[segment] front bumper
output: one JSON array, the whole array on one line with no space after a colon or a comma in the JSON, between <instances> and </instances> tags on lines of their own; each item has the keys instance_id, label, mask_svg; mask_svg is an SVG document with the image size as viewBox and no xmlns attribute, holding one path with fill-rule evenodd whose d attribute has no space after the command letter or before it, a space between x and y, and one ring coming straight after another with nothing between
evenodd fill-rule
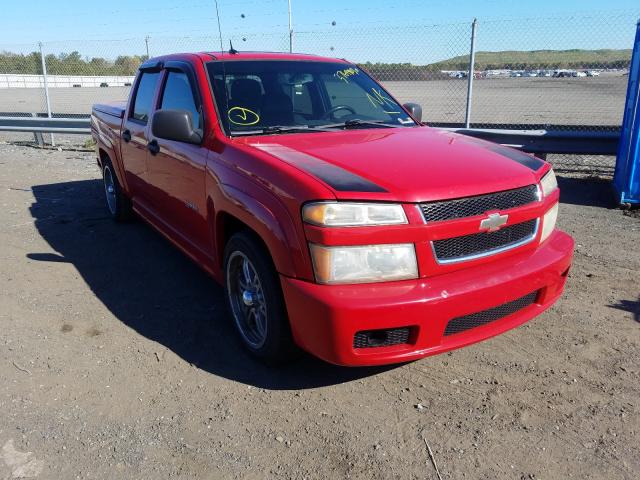
<instances>
[{"instance_id":1,"label":"front bumper","mask_svg":"<svg viewBox=\"0 0 640 480\"><path fill-rule=\"evenodd\" d=\"M294 339L301 348L330 363L353 366L376 365L405 362L459 348L499 334L533 318L552 305L562 293L571 262L574 242L569 235L557 230L539 248L480 265L428 278L406 281L359 285L322 285L280 276ZM534 291L539 292L534 303L512 314L489 323L449 336L444 335L447 323L454 318L489 309L519 298ZM363 348L353 348L354 336L358 331L395 328L411 327L412 334L408 343L390 346Z\"/></svg>"}]
</instances>

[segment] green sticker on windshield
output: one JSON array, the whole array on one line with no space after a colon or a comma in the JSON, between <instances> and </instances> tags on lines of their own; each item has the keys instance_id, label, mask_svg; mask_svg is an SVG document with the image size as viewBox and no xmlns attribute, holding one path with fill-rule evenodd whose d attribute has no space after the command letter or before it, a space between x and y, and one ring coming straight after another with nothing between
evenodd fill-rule
<instances>
[{"instance_id":1,"label":"green sticker on windshield","mask_svg":"<svg viewBox=\"0 0 640 480\"><path fill-rule=\"evenodd\" d=\"M228 117L230 122L236 125L243 126L248 126L257 124L260 120L259 114L247 108L241 107L233 107L228 110Z\"/></svg>"}]
</instances>

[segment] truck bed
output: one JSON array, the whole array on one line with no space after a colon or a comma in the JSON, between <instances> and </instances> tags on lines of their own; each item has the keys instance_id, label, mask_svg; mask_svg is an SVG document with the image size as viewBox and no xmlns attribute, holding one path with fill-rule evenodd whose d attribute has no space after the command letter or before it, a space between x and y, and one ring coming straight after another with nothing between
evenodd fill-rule
<instances>
[{"instance_id":1,"label":"truck bed","mask_svg":"<svg viewBox=\"0 0 640 480\"><path fill-rule=\"evenodd\" d=\"M92 135L98 147L106 150L110 157L114 161L119 158L120 148L120 138L122 122L126 108L126 102L111 102L96 104L92 107L91 124Z\"/></svg>"},{"instance_id":2,"label":"truck bed","mask_svg":"<svg viewBox=\"0 0 640 480\"><path fill-rule=\"evenodd\" d=\"M94 104L93 107L94 112L98 112L119 118L123 118L126 107L126 101L120 101L116 102L113 102Z\"/></svg>"}]
</instances>

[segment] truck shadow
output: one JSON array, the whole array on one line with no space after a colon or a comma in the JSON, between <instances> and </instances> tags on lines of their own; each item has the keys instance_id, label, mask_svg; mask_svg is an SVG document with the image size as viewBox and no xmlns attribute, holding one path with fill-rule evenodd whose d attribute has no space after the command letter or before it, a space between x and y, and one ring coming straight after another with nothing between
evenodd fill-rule
<instances>
[{"instance_id":1,"label":"truck shadow","mask_svg":"<svg viewBox=\"0 0 640 480\"><path fill-rule=\"evenodd\" d=\"M611 180L595 177L590 177L586 178L563 176L562 173L557 173L557 178L560 189L560 203L588 206L607 208L616 208L613 189L611 184Z\"/></svg>"},{"instance_id":2,"label":"truck shadow","mask_svg":"<svg viewBox=\"0 0 640 480\"><path fill-rule=\"evenodd\" d=\"M207 372L240 382L267 389L301 389L343 383L379 373L394 367L364 368L343 368L330 365L306 355L292 364L271 368L259 363L246 353L237 338L226 309L221 287L160 235L140 221L117 225L107 216L102 200L102 184L100 180L86 180L36 186L32 188L36 200L30 208L37 230L57 254L33 252L27 255L32 260L47 262L67 262L73 265L94 293L116 318L140 334L166 347L186 361ZM160 359L163 348L158 349Z\"/></svg>"}]
</instances>

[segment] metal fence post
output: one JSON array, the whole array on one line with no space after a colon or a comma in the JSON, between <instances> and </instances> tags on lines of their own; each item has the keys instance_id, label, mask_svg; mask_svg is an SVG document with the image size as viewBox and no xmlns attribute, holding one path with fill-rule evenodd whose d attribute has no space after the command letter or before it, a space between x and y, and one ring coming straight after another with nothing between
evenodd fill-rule
<instances>
[{"instance_id":1,"label":"metal fence post","mask_svg":"<svg viewBox=\"0 0 640 480\"><path fill-rule=\"evenodd\" d=\"M465 123L465 128L470 128L471 112L471 107L473 92L473 83L475 67L475 45L476 35L477 19L474 18L472 23L471 34L470 55L468 71L468 81L466 102Z\"/></svg>"},{"instance_id":2,"label":"metal fence post","mask_svg":"<svg viewBox=\"0 0 640 480\"><path fill-rule=\"evenodd\" d=\"M150 38L148 35L144 37L146 38L145 39L146 51L147 61L150 57L149 50L149 42Z\"/></svg>"},{"instance_id":3,"label":"metal fence post","mask_svg":"<svg viewBox=\"0 0 640 480\"><path fill-rule=\"evenodd\" d=\"M41 61L43 75L45 98L46 102L47 112L48 118L52 118L50 102L48 86L48 79L46 67L45 57L43 51L43 46L42 41L38 43L40 49ZM55 146L54 136L51 133L51 145Z\"/></svg>"},{"instance_id":4,"label":"metal fence post","mask_svg":"<svg viewBox=\"0 0 640 480\"><path fill-rule=\"evenodd\" d=\"M33 131L35 143L36 142L40 148L44 147L44 141L42 132ZM37 118L39 114L32 112L31 117Z\"/></svg>"}]
</instances>

